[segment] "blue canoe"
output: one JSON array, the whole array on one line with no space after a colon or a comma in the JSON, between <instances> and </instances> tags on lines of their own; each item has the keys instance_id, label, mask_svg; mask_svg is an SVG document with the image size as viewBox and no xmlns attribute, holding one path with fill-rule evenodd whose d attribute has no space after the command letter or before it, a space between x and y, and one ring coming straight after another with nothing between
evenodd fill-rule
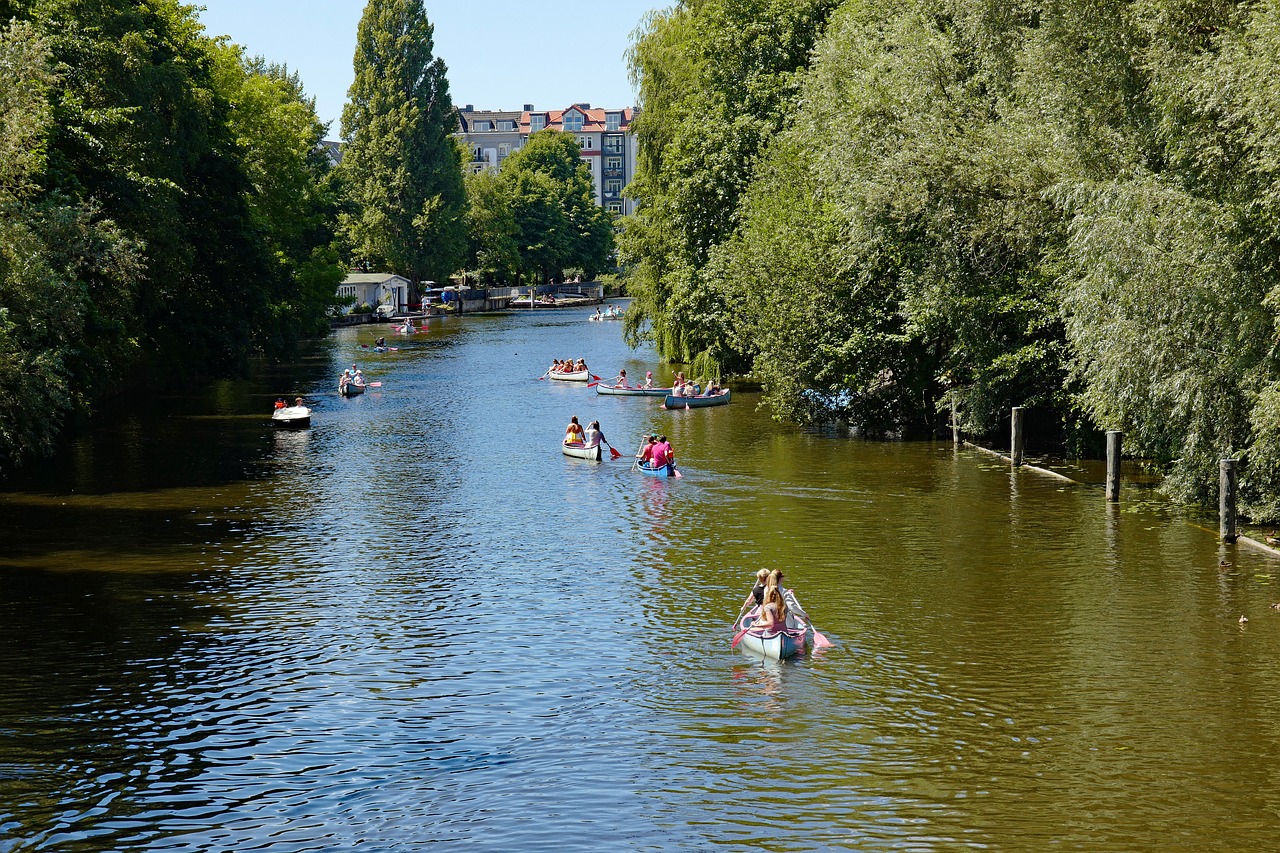
<instances>
[{"instance_id":1,"label":"blue canoe","mask_svg":"<svg viewBox=\"0 0 1280 853\"><path fill-rule=\"evenodd\" d=\"M637 464L637 469L643 474L648 476L663 477L671 477L675 476L675 466L670 463L655 469L644 464Z\"/></svg>"}]
</instances>

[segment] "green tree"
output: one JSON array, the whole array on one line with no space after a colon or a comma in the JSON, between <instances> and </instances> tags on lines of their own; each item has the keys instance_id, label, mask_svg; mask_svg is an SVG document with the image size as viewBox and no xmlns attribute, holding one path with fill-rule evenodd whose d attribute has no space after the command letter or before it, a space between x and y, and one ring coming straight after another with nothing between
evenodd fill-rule
<instances>
[{"instance_id":1,"label":"green tree","mask_svg":"<svg viewBox=\"0 0 1280 853\"><path fill-rule=\"evenodd\" d=\"M544 281L570 268L580 268L591 278L608 266L613 250L613 216L594 203L591 177L580 156L580 150L571 135L546 129L532 134L525 145L504 161L501 177L506 186L516 230L516 245L523 270L538 273Z\"/></svg>"},{"instance_id":2,"label":"green tree","mask_svg":"<svg viewBox=\"0 0 1280 853\"><path fill-rule=\"evenodd\" d=\"M340 170L355 210L344 224L354 252L368 261L387 264L415 280L445 280L464 260L466 249L464 194L461 154L452 137L458 122L451 102L444 61L433 56L433 27L428 21L421 0L369 0L359 24L354 65L355 77L342 118L342 132L345 143Z\"/></svg>"},{"instance_id":3,"label":"green tree","mask_svg":"<svg viewBox=\"0 0 1280 853\"><path fill-rule=\"evenodd\" d=\"M469 236L468 266L487 277L505 280L518 269L520 261L517 245L515 220L512 211L511 197L501 176L488 169L466 176L467 208L467 232Z\"/></svg>"}]
</instances>

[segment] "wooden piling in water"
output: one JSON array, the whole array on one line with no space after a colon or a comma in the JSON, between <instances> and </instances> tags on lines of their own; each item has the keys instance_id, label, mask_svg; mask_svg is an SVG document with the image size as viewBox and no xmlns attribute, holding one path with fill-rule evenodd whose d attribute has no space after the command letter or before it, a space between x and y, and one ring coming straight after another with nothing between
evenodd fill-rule
<instances>
[{"instance_id":1,"label":"wooden piling in water","mask_svg":"<svg viewBox=\"0 0 1280 853\"><path fill-rule=\"evenodd\" d=\"M1108 430L1106 434L1106 501L1111 502L1118 502L1120 491L1120 473L1122 449L1122 432L1118 430Z\"/></svg>"},{"instance_id":2,"label":"wooden piling in water","mask_svg":"<svg viewBox=\"0 0 1280 853\"><path fill-rule=\"evenodd\" d=\"M1236 517L1236 459L1221 459L1220 464L1220 499L1219 503L1220 517L1220 535L1223 542L1233 543L1237 540Z\"/></svg>"},{"instance_id":3,"label":"wooden piling in water","mask_svg":"<svg viewBox=\"0 0 1280 853\"><path fill-rule=\"evenodd\" d=\"M1023 434L1024 416L1024 407L1018 406L1012 408L1011 427L1011 458L1013 466L1018 467L1022 466L1024 454L1024 438Z\"/></svg>"},{"instance_id":4,"label":"wooden piling in water","mask_svg":"<svg viewBox=\"0 0 1280 853\"><path fill-rule=\"evenodd\" d=\"M951 393L951 425L953 441L953 446L957 448L961 447L961 441L958 417L958 406L959 394L954 389Z\"/></svg>"}]
</instances>

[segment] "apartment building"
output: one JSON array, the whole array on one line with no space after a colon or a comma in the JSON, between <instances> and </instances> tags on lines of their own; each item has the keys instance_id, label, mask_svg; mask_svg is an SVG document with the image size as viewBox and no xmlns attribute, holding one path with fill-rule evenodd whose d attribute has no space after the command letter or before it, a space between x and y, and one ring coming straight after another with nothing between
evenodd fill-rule
<instances>
[{"instance_id":1,"label":"apartment building","mask_svg":"<svg viewBox=\"0 0 1280 853\"><path fill-rule=\"evenodd\" d=\"M635 173L636 156L635 141L630 131L634 113L633 108L611 109L593 109L589 103L579 103L562 110L535 110L532 104L525 104L521 111L477 111L470 103L459 109L460 125L459 134L472 154L468 166L474 173L486 169L497 170L511 152L520 148L532 133L548 128L574 135L581 151L581 158L590 170L597 204L619 215L633 212L635 201L623 197L622 191Z\"/></svg>"}]
</instances>

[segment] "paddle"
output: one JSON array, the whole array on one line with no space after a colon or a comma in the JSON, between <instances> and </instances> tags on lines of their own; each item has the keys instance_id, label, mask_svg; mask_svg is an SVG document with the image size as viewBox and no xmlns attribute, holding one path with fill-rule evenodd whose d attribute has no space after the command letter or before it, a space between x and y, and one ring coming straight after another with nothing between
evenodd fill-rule
<instances>
[{"instance_id":1,"label":"paddle","mask_svg":"<svg viewBox=\"0 0 1280 853\"><path fill-rule=\"evenodd\" d=\"M610 458L614 460L621 458L621 454L615 449L602 437L602 441L609 450L610 454Z\"/></svg>"},{"instance_id":2,"label":"paddle","mask_svg":"<svg viewBox=\"0 0 1280 853\"><path fill-rule=\"evenodd\" d=\"M752 626L748 625L736 633L731 643L731 648L736 648L736 647L744 636L749 632Z\"/></svg>"},{"instance_id":3,"label":"paddle","mask_svg":"<svg viewBox=\"0 0 1280 853\"><path fill-rule=\"evenodd\" d=\"M545 380L551 371L549 367L548 370L541 376L536 378L537 381Z\"/></svg>"},{"instance_id":4,"label":"paddle","mask_svg":"<svg viewBox=\"0 0 1280 853\"><path fill-rule=\"evenodd\" d=\"M370 382L365 384L369 387L380 388L384 384L380 381L374 381L376 382Z\"/></svg>"},{"instance_id":5,"label":"paddle","mask_svg":"<svg viewBox=\"0 0 1280 853\"><path fill-rule=\"evenodd\" d=\"M830 641L814 627L811 621L808 626L813 629L814 635L814 644L815 648L824 648L833 647L835 644Z\"/></svg>"}]
</instances>

